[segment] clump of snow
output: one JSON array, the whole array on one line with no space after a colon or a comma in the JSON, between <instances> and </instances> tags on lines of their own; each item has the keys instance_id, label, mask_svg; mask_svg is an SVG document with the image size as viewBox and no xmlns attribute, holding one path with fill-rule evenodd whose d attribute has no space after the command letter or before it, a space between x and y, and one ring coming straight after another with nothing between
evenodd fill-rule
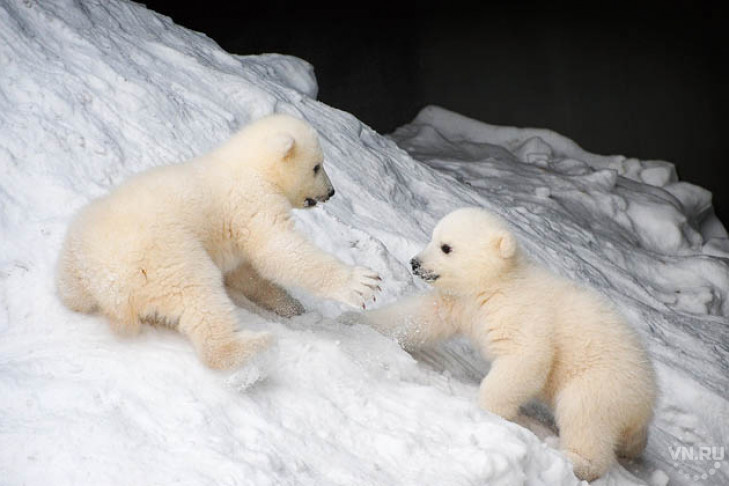
<instances>
[{"instance_id":1,"label":"clump of snow","mask_svg":"<svg viewBox=\"0 0 729 486\"><path fill-rule=\"evenodd\" d=\"M278 348L238 371L214 372L201 366L188 342L176 332L148 327L134 340L115 337L102 317L75 314L62 307L53 290L54 264L67 224L76 210L140 170L189 158L212 149L248 121L276 111L304 117L318 129L337 196L321 208L297 214L301 228L322 247L346 261L372 266L384 277L382 303L424 288L411 277L406 264L427 240L438 218L464 205L483 205L511 220L531 256L570 277L590 283L616 301L646 341L657 364L663 394L644 463L614 467L599 484L689 484L686 474L701 476L702 462L673 464L670 446L725 445L727 434L728 343L727 319L729 311L726 231L711 214L706 192L678 181L671 164L592 155L552 131L493 127L432 107L388 139L377 134L350 115L317 102L312 66L298 59L279 55L241 57L225 53L211 40L131 1L29 1L0 3L0 296L0 474L3 484L390 484L579 484L551 436L542 441L526 429L480 411L476 405L477 385L488 367L468 344L458 340L414 357L368 328L336 323L341 305L300 296L310 312L291 320L241 308L240 327L275 332ZM704 484L729 482L729 466L715 470Z\"/></svg>"},{"instance_id":2,"label":"clump of snow","mask_svg":"<svg viewBox=\"0 0 729 486\"><path fill-rule=\"evenodd\" d=\"M227 375L225 381L230 387L239 392L243 392L258 382L265 379L271 372L277 364L279 349L275 342L271 347L255 356L249 361L245 365L231 371L225 371L220 373Z\"/></svg>"}]
</instances>

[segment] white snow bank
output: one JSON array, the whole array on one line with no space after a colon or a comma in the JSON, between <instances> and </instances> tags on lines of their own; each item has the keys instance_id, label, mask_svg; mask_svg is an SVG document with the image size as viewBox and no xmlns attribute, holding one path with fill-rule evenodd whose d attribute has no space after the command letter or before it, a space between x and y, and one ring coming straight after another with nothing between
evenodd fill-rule
<instances>
[{"instance_id":1,"label":"white snow bank","mask_svg":"<svg viewBox=\"0 0 729 486\"><path fill-rule=\"evenodd\" d=\"M692 252L703 251L707 242L725 248L718 256L729 257L729 244L726 231L713 212L710 192L693 184L678 181L674 165L664 161L643 161L622 156L604 156L588 153L571 140L550 130L525 128L501 127L475 121L435 106L424 108L412 124L399 128L394 135L404 148L417 153L423 148L431 158L443 155L465 161L472 161L496 156L495 150L509 160L538 166L562 176L571 176L578 181L589 178L589 185L597 184L602 192L611 192L623 198L603 202L603 211L609 212L615 204L624 217L613 217L618 224L628 226L627 231L634 231L642 244L650 249L664 253L675 253L680 250ZM612 190L618 181L618 176L629 192L648 193L642 197L632 194L626 198L623 190ZM628 180L641 184L636 190ZM644 185L660 187L663 191L650 188Z\"/></svg>"},{"instance_id":2,"label":"white snow bank","mask_svg":"<svg viewBox=\"0 0 729 486\"><path fill-rule=\"evenodd\" d=\"M488 206L512 219L531 254L568 276L589 281L610 296L623 301L627 316L649 342L661 376L664 396L644 464L629 467L641 477L685 483L683 471L700 472L701 462L672 465L669 444L720 444L726 442L727 390L726 262L703 253L691 217L661 254L643 247L645 235L604 214L634 220L653 219L623 210L611 190L631 205L676 208L676 195L594 170L591 157L573 153L561 172L519 162L514 147L494 148L503 162L462 163L447 135L438 144L422 136L423 151L436 150L443 160L428 156L425 166L351 116L315 101L316 85L310 64L281 55L241 57L226 53L207 37L187 30L137 4L123 1L55 1L0 2L0 467L1 484L257 484L568 485L578 484L560 453L524 429L478 410L474 398L486 365L460 340L414 358L368 328L341 326L332 320L343 307L301 296L311 312L289 321L241 309L241 327L272 330L279 338L277 350L257 365L227 374L203 369L189 344L176 332L147 328L141 337L125 340L113 335L101 317L77 315L64 309L53 292L53 268L67 223L77 209L139 170L186 159L211 149L248 121L278 110L307 118L319 131L337 196L321 209L298 213L302 228L320 245L347 261L370 265L385 277L382 303L423 288L410 277L406 262L425 243L436 220L453 208L472 204ZM664 163L631 172L656 185L676 179ZM617 466L600 484L642 484L639 479ZM546 136L524 155L550 147L547 166L561 145ZM708 477L706 485L729 481L728 465ZM443 132L436 116L421 129ZM721 253L721 225L714 222L712 232ZM418 139L415 124L398 141ZM675 214L667 210L670 225L680 226ZM705 200L693 195L697 215ZM478 131L473 121L456 125ZM548 195L572 192L559 201Z\"/></svg>"}]
</instances>

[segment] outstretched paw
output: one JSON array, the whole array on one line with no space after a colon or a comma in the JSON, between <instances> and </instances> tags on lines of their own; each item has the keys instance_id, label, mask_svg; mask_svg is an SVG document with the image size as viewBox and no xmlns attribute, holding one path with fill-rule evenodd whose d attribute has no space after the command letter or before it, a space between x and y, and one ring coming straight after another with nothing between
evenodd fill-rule
<instances>
[{"instance_id":1,"label":"outstretched paw","mask_svg":"<svg viewBox=\"0 0 729 486\"><path fill-rule=\"evenodd\" d=\"M349 280L343 290L339 300L354 307L358 307L365 309L368 302L376 300L375 294L381 290L380 285L382 279L377 273L365 267L358 266L351 269Z\"/></svg>"}]
</instances>

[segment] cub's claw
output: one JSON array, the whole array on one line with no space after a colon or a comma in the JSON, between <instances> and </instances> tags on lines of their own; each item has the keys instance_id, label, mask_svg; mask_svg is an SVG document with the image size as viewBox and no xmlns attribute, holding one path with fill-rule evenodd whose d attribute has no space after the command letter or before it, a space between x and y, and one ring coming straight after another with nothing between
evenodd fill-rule
<instances>
[{"instance_id":1,"label":"cub's claw","mask_svg":"<svg viewBox=\"0 0 729 486\"><path fill-rule=\"evenodd\" d=\"M381 291L381 287L376 282L381 281L381 277L371 270L365 267L354 267L351 272L348 285L348 290L345 290L343 296L340 300L354 307L360 307L366 310L366 303L375 297L375 293Z\"/></svg>"}]
</instances>

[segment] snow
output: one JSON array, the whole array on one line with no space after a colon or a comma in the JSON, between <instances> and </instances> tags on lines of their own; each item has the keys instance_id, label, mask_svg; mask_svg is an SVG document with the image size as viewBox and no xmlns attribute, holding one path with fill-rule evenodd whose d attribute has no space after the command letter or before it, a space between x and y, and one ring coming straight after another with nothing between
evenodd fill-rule
<instances>
[{"instance_id":1,"label":"snow","mask_svg":"<svg viewBox=\"0 0 729 486\"><path fill-rule=\"evenodd\" d=\"M187 159L215 147L248 121L275 111L305 117L319 131L337 196L321 208L296 213L301 227L317 244L348 262L371 266L385 278L378 306L425 288L408 273L407 261L424 245L435 222L450 210L467 205L485 206L509 219L532 257L566 276L588 283L618 302L629 321L642 334L656 363L662 394L644 461L615 467L597 485L729 483L729 462L672 460L671 446L723 446L728 443L729 389L729 239L712 212L709 192L678 179L671 163L592 155L553 131L490 126L432 106L410 123L384 138L350 115L315 101L317 87L312 67L300 59L274 54L244 57L228 54L206 36L185 29L135 3L117 0L0 2L0 427L0 484L190 484L574 485L578 483L551 436L541 440L527 429L480 411L475 404L478 384L488 365L461 339L412 355L368 328L337 323L344 306L299 294L310 312L288 321L252 308L239 311L241 328L272 330L278 345L246 368L218 373L202 367L188 342L175 332L147 327L139 338L115 337L102 317L74 314L60 305L53 287L54 264L68 222L76 210L140 170Z\"/></svg>"}]
</instances>

